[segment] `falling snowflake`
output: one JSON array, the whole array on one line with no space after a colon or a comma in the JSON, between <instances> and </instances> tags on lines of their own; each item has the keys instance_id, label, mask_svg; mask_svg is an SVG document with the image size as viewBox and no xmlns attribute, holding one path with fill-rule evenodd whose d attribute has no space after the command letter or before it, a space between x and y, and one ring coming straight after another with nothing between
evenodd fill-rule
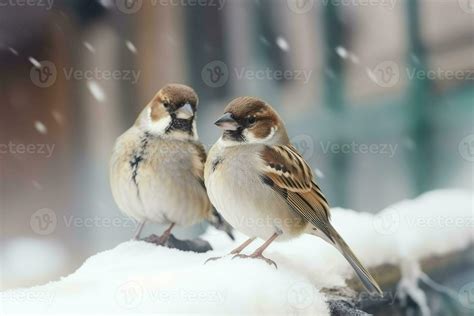
<instances>
[{"instance_id":1,"label":"falling snowflake","mask_svg":"<svg viewBox=\"0 0 474 316\"><path fill-rule=\"evenodd\" d=\"M90 91L93 96L97 101L101 102L105 100L105 95L102 89L97 82L93 81L89 81L87 84L88 87Z\"/></svg>"},{"instance_id":2,"label":"falling snowflake","mask_svg":"<svg viewBox=\"0 0 474 316\"><path fill-rule=\"evenodd\" d=\"M288 51L289 49L289 45L287 41L282 37L278 37L276 40L276 45L277 43L278 47L284 51Z\"/></svg>"},{"instance_id":3,"label":"falling snowflake","mask_svg":"<svg viewBox=\"0 0 474 316\"><path fill-rule=\"evenodd\" d=\"M127 47L132 53L136 54L137 50L135 46L132 42L128 41L126 41L126 45Z\"/></svg>"},{"instance_id":4,"label":"falling snowflake","mask_svg":"<svg viewBox=\"0 0 474 316\"><path fill-rule=\"evenodd\" d=\"M62 124L63 122L63 118L62 114L57 111L53 110L55 111L52 111L52 115L54 119L55 119L58 124Z\"/></svg>"},{"instance_id":5,"label":"falling snowflake","mask_svg":"<svg viewBox=\"0 0 474 316\"><path fill-rule=\"evenodd\" d=\"M35 121L34 125L36 130L41 134L47 134L47 128L43 123L39 121Z\"/></svg>"},{"instance_id":6,"label":"falling snowflake","mask_svg":"<svg viewBox=\"0 0 474 316\"><path fill-rule=\"evenodd\" d=\"M99 3L105 8L110 8L114 5L113 4L112 0L99 0Z\"/></svg>"},{"instance_id":7,"label":"falling snowflake","mask_svg":"<svg viewBox=\"0 0 474 316\"><path fill-rule=\"evenodd\" d=\"M359 58L355 55L351 53L350 52L349 57L352 63L353 62L355 64L359 64L360 62Z\"/></svg>"},{"instance_id":8,"label":"falling snowflake","mask_svg":"<svg viewBox=\"0 0 474 316\"><path fill-rule=\"evenodd\" d=\"M335 78L335 74L333 70L329 68L325 68L324 73L325 71L325 73L329 78L333 79Z\"/></svg>"},{"instance_id":9,"label":"falling snowflake","mask_svg":"<svg viewBox=\"0 0 474 316\"><path fill-rule=\"evenodd\" d=\"M336 48L336 52L341 58L346 59L348 56L348 52L344 47L340 46L339 46Z\"/></svg>"},{"instance_id":10,"label":"falling snowflake","mask_svg":"<svg viewBox=\"0 0 474 316\"><path fill-rule=\"evenodd\" d=\"M95 53L96 52L95 48L88 42L87 41L83 42L84 46L92 53Z\"/></svg>"},{"instance_id":11,"label":"falling snowflake","mask_svg":"<svg viewBox=\"0 0 474 316\"><path fill-rule=\"evenodd\" d=\"M19 55L18 51L11 47L8 48L10 52L17 56Z\"/></svg>"},{"instance_id":12,"label":"falling snowflake","mask_svg":"<svg viewBox=\"0 0 474 316\"><path fill-rule=\"evenodd\" d=\"M35 67L40 68L41 68L41 63L37 60L34 58L30 56L28 59Z\"/></svg>"},{"instance_id":13,"label":"falling snowflake","mask_svg":"<svg viewBox=\"0 0 474 316\"><path fill-rule=\"evenodd\" d=\"M37 181L35 180L33 180L31 181L33 186L37 189L40 190L42 190L42 185Z\"/></svg>"},{"instance_id":14,"label":"falling snowflake","mask_svg":"<svg viewBox=\"0 0 474 316\"><path fill-rule=\"evenodd\" d=\"M263 36L262 35L260 36L259 37L260 42L266 46L270 46L270 44L268 40Z\"/></svg>"},{"instance_id":15,"label":"falling snowflake","mask_svg":"<svg viewBox=\"0 0 474 316\"><path fill-rule=\"evenodd\" d=\"M410 56L410 57L414 63L419 64L420 64L420 61L417 55L412 53Z\"/></svg>"},{"instance_id":16,"label":"falling snowflake","mask_svg":"<svg viewBox=\"0 0 474 316\"><path fill-rule=\"evenodd\" d=\"M315 174L318 178L322 178L321 179L325 177L324 173L319 169L316 168L315 170Z\"/></svg>"},{"instance_id":17,"label":"falling snowflake","mask_svg":"<svg viewBox=\"0 0 474 316\"><path fill-rule=\"evenodd\" d=\"M368 68L366 68L366 72L369 77L372 81L377 83L378 81L377 77L376 76L372 70Z\"/></svg>"}]
</instances>

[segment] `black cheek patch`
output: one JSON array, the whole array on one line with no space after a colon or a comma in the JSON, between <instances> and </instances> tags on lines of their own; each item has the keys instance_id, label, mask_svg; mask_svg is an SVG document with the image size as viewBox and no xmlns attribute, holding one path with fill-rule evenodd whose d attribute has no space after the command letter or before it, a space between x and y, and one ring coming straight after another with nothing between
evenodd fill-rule
<instances>
[{"instance_id":1,"label":"black cheek patch","mask_svg":"<svg viewBox=\"0 0 474 316\"><path fill-rule=\"evenodd\" d=\"M226 139L238 142L243 142L247 139L244 138L246 137L242 135L243 130L240 126L238 129L234 131L230 130L226 130L224 133L224 139Z\"/></svg>"}]
</instances>

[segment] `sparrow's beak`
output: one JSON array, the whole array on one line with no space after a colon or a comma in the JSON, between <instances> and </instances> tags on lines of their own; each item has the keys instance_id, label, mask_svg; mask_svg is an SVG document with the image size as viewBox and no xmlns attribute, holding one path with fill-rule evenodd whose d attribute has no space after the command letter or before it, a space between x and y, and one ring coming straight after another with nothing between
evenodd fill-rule
<instances>
[{"instance_id":1,"label":"sparrow's beak","mask_svg":"<svg viewBox=\"0 0 474 316\"><path fill-rule=\"evenodd\" d=\"M214 124L221 128L225 130L229 130L234 131L238 129L239 125L233 118L231 113L226 113L216 121L215 120Z\"/></svg>"},{"instance_id":2,"label":"sparrow's beak","mask_svg":"<svg viewBox=\"0 0 474 316\"><path fill-rule=\"evenodd\" d=\"M189 103L185 103L183 106L176 110L177 117L183 119L188 119L194 116L194 112L190 104Z\"/></svg>"}]
</instances>

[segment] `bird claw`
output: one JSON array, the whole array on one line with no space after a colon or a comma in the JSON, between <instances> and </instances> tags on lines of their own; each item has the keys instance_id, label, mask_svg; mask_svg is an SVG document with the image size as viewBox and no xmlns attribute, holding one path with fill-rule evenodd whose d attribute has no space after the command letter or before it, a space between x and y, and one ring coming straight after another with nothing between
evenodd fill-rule
<instances>
[{"instance_id":1,"label":"bird claw","mask_svg":"<svg viewBox=\"0 0 474 316\"><path fill-rule=\"evenodd\" d=\"M157 245L158 246L165 246L167 239L163 239L163 236L158 236L154 234L151 235L145 238L141 239L138 240L140 240Z\"/></svg>"},{"instance_id":2,"label":"bird claw","mask_svg":"<svg viewBox=\"0 0 474 316\"><path fill-rule=\"evenodd\" d=\"M233 256L232 259L239 258L244 258L242 259L249 258L256 259L260 259L264 261L271 266L272 265L274 265L277 270L278 268L278 267L276 263L272 260L261 255L262 254L256 255L253 254L251 255L237 254Z\"/></svg>"}]
</instances>

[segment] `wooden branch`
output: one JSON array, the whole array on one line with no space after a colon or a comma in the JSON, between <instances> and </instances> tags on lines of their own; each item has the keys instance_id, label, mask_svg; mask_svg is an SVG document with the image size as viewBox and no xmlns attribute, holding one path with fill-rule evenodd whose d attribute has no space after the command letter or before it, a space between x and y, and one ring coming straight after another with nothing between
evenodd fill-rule
<instances>
[{"instance_id":1,"label":"wooden branch","mask_svg":"<svg viewBox=\"0 0 474 316\"><path fill-rule=\"evenodd\" d=\"M329 298L328 302L332 315L367 315L360 309L364 310L383 307L384 305L393 304L396 298L397 286L402 277L400 267L392 264L386 264L369 269L384 291L384 298L379 298L367 294L359 281L355 276L347 281L348 287L340 288L326 288L321 291L326 294ZM420 263L421 270L429 276L438 280L446 280L453 277L463 271L468 271L474 267L474 244L468 248L460 251L456 251L440 256L437 255L422 259Z\"/></svg>"}]
</instances>

